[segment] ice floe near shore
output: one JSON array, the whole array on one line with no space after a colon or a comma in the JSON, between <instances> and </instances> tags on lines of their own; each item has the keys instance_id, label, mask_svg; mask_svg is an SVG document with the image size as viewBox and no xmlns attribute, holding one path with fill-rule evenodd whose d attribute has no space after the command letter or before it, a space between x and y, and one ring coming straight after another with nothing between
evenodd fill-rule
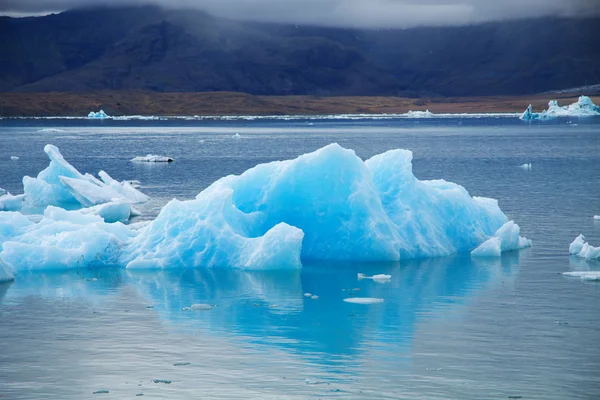
<instances>
[{"instance_id":1,"label":"ice floe near shore","mask_svg":"<svg viewBox=\"0 0 600 400\"><path fill-rule=\"evenodd\" d=\"M589 260L600 260L600 247L595 247L586 242L584 236L580 234L569 246L569 254Z\"/></svg>"},{"instance_id":2,"label":"ice floe near shore","mask_svg":"<svg viewBox=\"0 0 600 400\"><path fill-rule=\"evenodd\" d=\"M110 117L102 110L98 111L100 112L94 112L92 111L89 113L87 118L92 119L105 119Z\"/></svg>"},{"instance_id":3,"label":"ice floe near shore","mask_svg":"<svg viewBox=\"0 0 600 400\"><path fill-rule=\"evenodd\" d=\"M127 182L118 182L113 179L104 171L99 171L100 180L89 174L82 174L64 159L59 150L54 145L45 145L44 150L50 159L50 165L38 174L36 178L25 176L23 180L25 199L25 205L35 208L43 208L49 205L65 207L89 207L115 201L135 204L145 202L149 200L148 196L140 192Z\"/></svg>"},{"instance_id":4,"label":"ice floe near shore","mask_svg":"<svg viewBox=\"0 0 600 400\"><path fill-rule=\"evenodd\" d=\"M580 96L577 102L567 106L559 106L558 101L554 100L550 101L548 105L548 109L538 113L532 112L532 105L530 105L520 117L521 120L531 121L534 120L545 120L557 117L571 117L594 116L600 116L600 106L595 105L589 97L585 96Z\"/></svg>"},{"instance_id":5,"label":"ice floe near shore","mask_svg":"<svg viewBox=\"0 0 600 400\"><path fill-rule=\"evenodd\" d=\"M138 156L130 160L130 161L135 162L165 162L169 163L174 161L175 160L171 157L157 155L149 154L145 156Z\"/></svg>"},{"instance_id":6,"label":"ice floe near shore","mask_svg":"<svg viewBox=\"0 0 600 400\"><path fill-rule=\"evenodd\" d=\"M17 271L32 268L70 268L89 265L118 265L133 268L212 267L220 266L253 269L301 268L302 260L393 261L403 258L433 257L469 252L482 247L495 256L502 252L530 245L530 241L519 236L519 228L503 214L496 200L471 196L462 186L442 180L420 181L412 173L412 152L405 150L392 150L363 161L351 150L333 144L294 159L258 165L237 176L231 175L217 181L189 201L171 200L154 220L135 229L114 221L124 220L131 204L148 198L128 184L117 182L104 173L100 173L101 181L90 175L82 175L65 161L54 146L45 146L52 163L38 177L26 179L26 194L48 206L40 222L35 223L19 213L0 213L0 257ZM106 205L69 212L51 205L70 202L88 207L101 202Z\"/></svg>"}]
</instances>

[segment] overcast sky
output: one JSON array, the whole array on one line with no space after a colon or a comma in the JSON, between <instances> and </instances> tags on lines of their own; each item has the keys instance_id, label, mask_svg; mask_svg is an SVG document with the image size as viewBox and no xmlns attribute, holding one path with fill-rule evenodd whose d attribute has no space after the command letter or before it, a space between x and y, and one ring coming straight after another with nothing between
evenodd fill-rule
<instances>
[{"instance_id":1,"label":"overcast sky","mask_svg":"<svg viewBox=\"0 0 600 400\"><path fill-rule=\"evenodd\" d=\"M237 19L336 26L379 27L402 27L420 25L451 25L539 16L558 15L564 16L585 15L592 13L600 13L600 0L0 0L0 14L18 16L31 14L36 15L52 12L57 12L76 7L102 4L106 5L150 3L162 5L166 7L193 8L201 9L216 15Z\"/></svg>"}]
</instances>

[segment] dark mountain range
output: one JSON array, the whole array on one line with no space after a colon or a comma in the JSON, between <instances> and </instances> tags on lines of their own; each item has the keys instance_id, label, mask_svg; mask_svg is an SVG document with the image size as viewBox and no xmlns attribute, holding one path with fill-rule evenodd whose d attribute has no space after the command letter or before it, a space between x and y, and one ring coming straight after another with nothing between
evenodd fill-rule
<instances>
[{"instance_id":1,"label":"dark mountain range","mask_svg":"<svg viewBox=\"0 0 600 400\"><path fill-rule=\"evenodd\" d=\"M464 96L529 94L600 83L600 18L575 19L549 18L457 27L361 30L240 22L216 18L199 11L167 10L155 7L128 7L74 10L54 15L26 18L0 18L0 91L42 92L57 91L141 90L179 92L231 91L262 95L335 95Z\"/></svg>"}]
</instances>

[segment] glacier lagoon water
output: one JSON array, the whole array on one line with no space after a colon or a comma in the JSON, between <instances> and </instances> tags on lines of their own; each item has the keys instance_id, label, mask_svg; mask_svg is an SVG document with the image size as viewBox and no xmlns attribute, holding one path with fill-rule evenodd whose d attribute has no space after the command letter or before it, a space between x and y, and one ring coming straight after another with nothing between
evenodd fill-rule
<instances>
[{"instance_id":1,"label":"glacier lagoon water","mask_svg":"<svg viewBox=\"0 0 600 400\"><path fill-rule=\"evenodd\" d=\"M354 121L128 121L0 120L0 187L19 194L22 175L34 176L48 164L42 149L46 143L56 144L67 159L81 171L105 170L115 178L140 180L151 201L142 207L143 219L152 219L170 198L190 199L215 180L227 174L238 174L258 163L292 158L336 141L365 159L396 147L414 151L414 173L420 179L442 178L461 184L473 195L495 197L508 217L517 221L534 247L490 260L459 256L394 263L358 264L347 263L306 265L301 271L245 271L210 269L141 272L116 269L91 269L23 274L13 283L0 285L0 395L13 399L50 398L128 398L143 393L145 398L315 398L319 397L412 399L457 398L591 399L600 396L598 342L600 335L600 284L560 276L563 271L600 269L600 264L568 256L568 245L581 232L592 245L600 245L600 224L591 218L600 212L600 120L583 118L530 124L514 119L474 119ZM169 165L130 163L130 158L148 153L170 155L177 160ZM357 273L392 275L389 284L357 279ZM343 302L348 297L383 298L383 303L364 305ZM193 304L212 304L211 311L182 311ZM531 171L518 167L531 162Z\"/></svg>"}]
</instances>

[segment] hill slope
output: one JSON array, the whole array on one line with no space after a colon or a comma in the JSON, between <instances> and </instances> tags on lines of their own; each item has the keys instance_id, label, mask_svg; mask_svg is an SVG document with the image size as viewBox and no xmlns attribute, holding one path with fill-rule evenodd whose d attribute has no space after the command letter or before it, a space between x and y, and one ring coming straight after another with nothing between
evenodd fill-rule
<instances>
[{"instance_id":1,"label":"hill slope","mask_svg":"<svg viewBox=\"0 0 600 400\"><path fill-rule=\"evenodd\" d=\"M32 18L0 18L0 91L46 92L51 91L138 90L166 92L234 91L260 95L380 95L413 96L417 95L464 96L529 94L600 83L600 54L597 50L600 30L600 19L543 19L484 24L476 26L395 30L360 30L236 22L215 18L202 12L165 10L155 7L129 7L74 10L55 15Z\"/></svg>"}]
</instances>

